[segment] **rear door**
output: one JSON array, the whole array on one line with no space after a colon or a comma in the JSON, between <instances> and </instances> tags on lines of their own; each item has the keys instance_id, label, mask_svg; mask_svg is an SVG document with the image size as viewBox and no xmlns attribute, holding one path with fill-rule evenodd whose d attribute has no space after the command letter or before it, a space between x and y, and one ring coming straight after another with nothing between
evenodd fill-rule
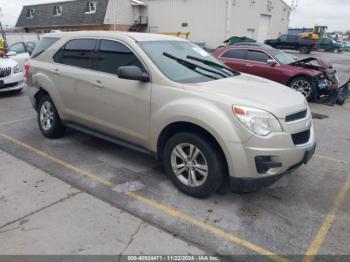
<instances>
[{"instance_id":1,"label":"rear door","mask_svg":"<svg viewBox=\"0 0 350 262\"><path fill-rule=\"evenodd\" d=\"M224 53L220 55L219 59L224 62L227 66L235 70L237 70L241 72L246 72L246 66L245 68L246 60L245 62L247 50L243 48L241 49L236 48L232 48L225 51Z\"/></svg>"},{"instance_id":2,"label":"rear door","mask_svg":"<svg viewBox=\"0 0 350 262\"><path fill-rule=\"evenodd\" d=\"M27 52L25 44L23 42L19 42L12 45L8 48L8 51L11 51L16 53L15 55L11 56L11 59L15 60L19 65L20 69L22 70L24 65L28 60L30 56L31 55Z\"/></svg>"}]
</instances>

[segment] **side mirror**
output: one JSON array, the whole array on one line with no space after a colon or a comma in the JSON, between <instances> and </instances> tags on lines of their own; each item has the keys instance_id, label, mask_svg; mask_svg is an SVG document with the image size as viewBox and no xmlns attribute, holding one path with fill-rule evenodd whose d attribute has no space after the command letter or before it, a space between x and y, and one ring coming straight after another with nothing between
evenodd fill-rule
<instances>
[{"instance_id":1,"label":"side mirror","mask_svg":"<svg viewBox=\"0 0 350 262\"><path fill-rule=\"evenodd\" d=\"M277 63L278 62L272 59L268 59L270 60L266 60L268 61L266 62L268 65L275 66Z\"/></svg>"},{"instance_id":2,"label":"side mirror","mask_svg":"<svg viewBox=\"0 0 350 262\"><path fill-rule=\"evenodd\" d=\"M15 56L17 53L14 51L9 51L5 54L8 56Z\"/></svg>"},{"instance_id":3,"label":"side mirror","mask_svg":"<svg viewBox=\"0 0 350 262\"><path fill-rule=\"evenodd\" d=\"M144 72L142 72L140 68L136 66L121 66L123 67L119 67L117 71L117 76L122 79L133 80L135 80L145 82L149 82L150 80L150 78L148 74Z\"/></svg>"}]
</instances>

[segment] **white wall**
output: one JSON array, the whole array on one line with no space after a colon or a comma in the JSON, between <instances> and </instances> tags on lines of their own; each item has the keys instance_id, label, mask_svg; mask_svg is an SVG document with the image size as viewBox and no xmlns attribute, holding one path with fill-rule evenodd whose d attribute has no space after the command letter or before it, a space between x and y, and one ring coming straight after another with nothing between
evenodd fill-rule
<instances>
[{"instance_id":1,"label":"white wall","mask_svg":"<svg viewBox=\"0 0 350 262\"><path fill-rule=\"evenodd\" d=\"M217 47L220 41L225 40L226 8L226 0L149 0L145 2L148 4L149 32L190 32L189 40L196 42L205 42L208 47ZM182 23L188 23L188 27L182 27Z\"/></svg>"},{"instance_id":2,"label":"white wall","mask_svg":"<svg viewBox=\"0 0 350 262\"><path fill-rule=\"evenodd\" d=\"M261 15L270 15L271 17L269 30L265 38L275 38L281 34L286 33L288 29L290 8L281 0L271 0L273 9L268 10L268 0L145 0L148 6L149 28L149 32L190 32L190 40L196 42L205 42L208 48L215 48L221 45L224 40L226 40L226 36L248 36L257 39L259 31ZM227 10L231 10L230 15L229 31L227 35ZM184 22L188 23L188 27L181 27ZM231 5L229 8L228 3Z\"/></svg>"},{"instance_id":3,"label":"white wall","mask_svg":"<svg viewBox=\"0 0 350 262\"><path fill-rule=\"evenodd\" d=\"M109 0L109 2L107 8L105 17L104 24L114 24L113 8L113 4L114 4L115 16L115 24L126 25L132 25L137 17L139 16L139 11L137 6L132 6L131 4L131 0Z\"/></svg>"},{"instance_id":4,"label":"white wall","mask_svg":"<svg viewBox=\"0 0 350 262\"><path fill-rule=\"evenodd\" d=\"M39 40L39 35L34 33L6 33L7 44L10 45L17 42L24 42L31 41L38 42Z\"/></svg>"},{"instance_id":5,"label":"white wall","mask_svg":"<svg viewBox=\"0 0 350 262\"><path fill-rule=\"evenodd\" d=\"M252 36L252 30L254 30L253 38L256 40L265 40L268 38L275 38L282 34L287 33L289 21L290 9L283 1L279 0L271 0L272 8L270 11L268 8L268 0L232 0L230 34L240 36ZM270 25L267 35L262 39L258 39L259 34L259 30L263 30L260 25L262 20L267 16L271 16L270 21Z\"/></svg>"}]
</instances>

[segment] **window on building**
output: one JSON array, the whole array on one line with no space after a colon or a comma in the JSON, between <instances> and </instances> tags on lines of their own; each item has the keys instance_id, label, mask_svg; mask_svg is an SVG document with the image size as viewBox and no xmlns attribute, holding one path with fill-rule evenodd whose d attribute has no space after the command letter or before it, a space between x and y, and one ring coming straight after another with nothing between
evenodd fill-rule
<instances>
[{"instance_id":1,"label":"window on building","mask_svg":"<svg viewBox=\"0 0 350 262\"><path fill-rule=\"evenodd\" d=\"M138 66L142 71L146 71L144 67L140 61L137 57L128 47L121 43L116 41L108 40L101 40L98 52L98 57L97 70L100 71L113 74L116 74L119 67L124 66Z\"/></svg>"},{"instance_id":2,"label":"window on building","mask_svg":"<svg viewBox=\"0 0 350 262\"><path fill-rule=\"evenodd\" d=\"M53 9L53 15L56 16L60 16L62 13L62 6L60 5L55 5Z\"/></svg>"},{"instance_id":3,"label":"window on building","mask_svg":"<svg viewBox=\"0 0 350 262\"><path fill-rule=\"evenodd\" d=\"M86 4L86 6L85 13L89 14L90 13L95 13L96 11L96 6L97 6L96 2L94 2L88 1Z\"/></svg>"},{"instance_id":4,"label":"window on building","mask_svg":"<svg viewBox=\"0 0 350 262\"><path fill-rule=\"evenodd\" d=\"M35 14L35 9L33 8L28 8L26 12L26 18L30 19L33 18L34 12Z\"/></svg>"},{"instance_id":5,"label":"window on building","mask_svg":"<svg viewBox=\"0 0 350 262\"><path fill-rule=\"evenodd\" d=\"M249 50L247 56L247 60L253 61L266 63L270 58L266 53L259 51L253 50Z\"/></svg>"},{"instance_id":6,"label":"window on building","mask_svg":"<svg viewBox=\"0 0 350 262\"><path fill-rule=\"evenodd\" d=\"M57 63L89 69L92 69L93 67L94 50L96 46L97 40L95 39L75 39L68 42L56 53L53 60Z\"/></svg>"},{"instance_id":7,"label":"window on building","mask_svg":"<svg viewBox=\"0 0 350 262\"><path fill-rule=\"evenodd\" d=\"M245 59L245 56L247 51L243 49L231 49L227 51L221 56L225 58L238 59Z\"/></svg>"}]
</instances>

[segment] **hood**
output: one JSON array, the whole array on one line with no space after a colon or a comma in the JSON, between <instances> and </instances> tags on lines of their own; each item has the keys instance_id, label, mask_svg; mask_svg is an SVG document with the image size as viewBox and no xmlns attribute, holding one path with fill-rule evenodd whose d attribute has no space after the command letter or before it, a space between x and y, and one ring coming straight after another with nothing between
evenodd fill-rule
<instances>
[{"instance_id":1,"label":"hood","mask_svg":"<svg viewBox=\"0 0 350 262\"><path fill-rule=\"evenodd\" d=\"M314 64L310 64L310 65L314 65L316 64L322 69L328 69L333 68L331 63L329 61L322 59L310 57L309 58L301 59L289 64L289 65L300 66L307 64L311 63L309 62L314 62Z\"/></svg>"},{"instance_id":2,"label":"hood","mask_svg":"<svg viewBox=\"0 0 350 262\"><path fill-rule=\"evenodd\" d=\"M13 68L14 67L19 64L15 61L9 58L5 58L7 57L3 58L0 58L0 68L9 67Z\"/></svg>"},{"instance_id":3,"label":"hood","mask_svg":"<svg viewBox=\"0 0 350 262\"><path fill-rule=\"evenodd\" d=\"M225 100L225 102L234 104L262 109L267 111L282 119L291 114L307 109L307 102L303 95L287 87L275 82L262 78L246 74L242 74L238 76L207 82L196 84L195 88L199 89L197 85L202 86L201 91L209 93L211 97L215 97L219 100Z\"/></svg>"}]
</instances>

